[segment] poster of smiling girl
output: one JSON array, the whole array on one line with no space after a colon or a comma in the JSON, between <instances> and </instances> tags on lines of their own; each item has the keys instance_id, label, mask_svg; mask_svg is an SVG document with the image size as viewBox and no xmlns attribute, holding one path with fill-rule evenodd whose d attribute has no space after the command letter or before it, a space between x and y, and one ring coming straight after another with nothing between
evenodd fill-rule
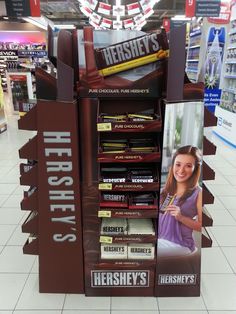
<instances>
[{"instance_id":1,"label":"poster of smiling girl","mask_svg":"<svg viewBox=\"0 0 236 314\"><path fill-rule=\"evenodd\" d=\"M200 273L201 231L202 221L202 199L201 176L202 152L203 126L203 102L186 102L184 103L168 103L166 104L161 173L161 188L159 204L158 232L157 251L157 295L161 296L167 293L171 296L192 295L199 295Z\"/></svg>"}]
</instances>

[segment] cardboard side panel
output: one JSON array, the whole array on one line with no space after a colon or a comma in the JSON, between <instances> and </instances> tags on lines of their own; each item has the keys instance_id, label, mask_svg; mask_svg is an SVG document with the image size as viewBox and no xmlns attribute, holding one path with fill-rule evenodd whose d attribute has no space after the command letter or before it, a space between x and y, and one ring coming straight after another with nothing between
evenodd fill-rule
<instances>
[{"instance_id":1,"label":"cardboard side panel","mask_svg":"<svg viewBox=\"0 0 236 314\"><path fill-rule=\"evenodd\" d=\"M40 282L40 292L69 293L83 293L83 267L82 244L82 226L81 219L79 170L78 143L78 132L76 103L68 103L48 101L38 101L38 149L39 161L38 166L40 170L38 194L39 192L39 233L40 237L39 256Z\"/></svg>"}]
</instances>

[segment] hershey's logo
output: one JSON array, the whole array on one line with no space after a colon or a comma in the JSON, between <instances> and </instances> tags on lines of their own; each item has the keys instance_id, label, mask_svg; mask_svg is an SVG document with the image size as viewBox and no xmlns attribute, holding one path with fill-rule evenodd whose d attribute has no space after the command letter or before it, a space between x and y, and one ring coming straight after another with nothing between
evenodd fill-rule
<instances>
[{"instance_id":1,"label":"hershey's logo","mask_svg":"<svg viewBox=\"0 0 236 314\"><path fill-rule=\"evenodd\" d=\"M63 232L54 234L52 235L54 242L75 242L77 238L76 231L77 229L75 217L75 191L71 187L74 183L72 171L73 171L73 164L71 159L72 155L71 142L71 132L43 132L43 140L45 144L44 152L46 160L46 170L48 175L47 179L50 204L49 212L52 214L51 219L51 223L61 223ZM66 234L64 226L67 226L68 231Z\"/></svg>"},{"instance_id":2,"label":"hershey's logo","mask_svg":"<svg viewBox=\"0 0 236 314\"><path fill-rule=\"evenodd\" d=\"M195 274L160 274L158 277L158 284L161 285L195 285L196 283L197 275Z\"/></svg>"},{"instance_id":3,"label":"hershey's logo","mask_svg":"<svg viewBox=\"0 0 236 314\"><path fill-rule=\"evenodd\" d=\"M145 36L144 36L140 38L128 41L115 45L102 49L101 51L106 64L106 66L111 66L119 63L128 61L137 58L153 53L157 52L160 48L157 37L157 34L153 34Z\"/></svg>"},{"instance_id":4,"label":"hershey's logo","mask_svg":"<svg viewBox=\"0 0 236 314\"><path fill-rule=\"evenodd\" d=\"M114 270L110 271L106 270L101 271L97 270L95 271L91 271L91 286L94 287L149 287L149 271L142 271L144 270L136 271L127 271Z\"/></svg>"}]
</instances>

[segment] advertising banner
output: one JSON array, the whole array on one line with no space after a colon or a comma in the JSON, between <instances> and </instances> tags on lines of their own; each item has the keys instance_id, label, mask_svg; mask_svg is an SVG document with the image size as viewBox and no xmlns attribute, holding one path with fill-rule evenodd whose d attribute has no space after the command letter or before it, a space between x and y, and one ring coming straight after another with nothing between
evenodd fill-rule
<instances>
[{"instance_id":1,"label":"advertising banner","mask_svg":"<svg viewBox=\"0 0 236 314\"><path fill-rule=\"evenodd\" d=\"M159 209L157 251L156 296L196 296L200 295L200 265L201 243L202 209L202 199L201 176L203 125L203 109L204 107L202 102L187 102L183 103L167 103L166 107L162 157L161 176L161 187Z\"/></svg>"},{"instance_id":2,"label":"advertising banner","mask_svg":"<svg viewBox=\"0 0 236 314\"><path fill-rule=\"evenodd\" d=\"M36 17L40 17L40 0L6 0L5 3L6 5L7 15L11 17L25 17L29 16Z\"/></svg>"}]
</instances>

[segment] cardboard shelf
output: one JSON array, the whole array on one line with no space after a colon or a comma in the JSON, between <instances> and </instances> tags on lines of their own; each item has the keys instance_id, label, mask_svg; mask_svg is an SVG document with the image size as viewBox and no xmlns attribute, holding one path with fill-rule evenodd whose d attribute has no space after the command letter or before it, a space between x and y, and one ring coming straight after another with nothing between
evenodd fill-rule
<instances>
[{"instance_id":1,"label":"cardboard shelf","mask_svg":"<svg viewBox=\"0 0 236 314\"><path fill-rule=\"evenodd\" d=\"M147 183L135 183L131 182L121 183L106 183L100 182L98 188L101 191L158 191L159 189L159 182Z\"/></svg>"},{"instance_id":2,"label":"cardboard shelf","mask_svg":"<svg viewBox=\"0 0 236 314\"><path fill-rule=\"evenodd\" d=\"M213 225L213 220L210 214L207 210L206 207L203 207L202 219L202 223L203 227L208 227Z\"/></svg>"},{"instance_id":3,"label":"cardboard shelf","mask_svg":"<svg viewBox=\"0 0 236 314\"><path fill-rule=\"evenodd\" d=\"M214 170L212 170L208 164L204 161L203 160L202 171L203 176L202 179L205 180L214 180L215 178L215 174Z\"/></svg>"},{"instance_id":4,"label":"cardboard shelf","mask_svg":"<svg viewBox=\"0 0 236 314\"><path fill-rule=\"evenodd\" d=\"M19 149L19 157L23 159L37 160L38 159L37 150L37 135L31 139L24 145Z\"/></svg>"},{"instance_id":5,"label":"cardboard shelf","mask_svg":"<svg viewBox=\"0 0 236 314\"><path fill-rule=\"evenodd\" d=\"M38 213L36 211L32 211L28 216L22 225L22 232L25 233L38 234L38 226L39 220Z\"/></svg>"},{"instance_id":6,"label":"cardboard shelf","mask_svg":"<svg viewBox=\"0 0 236 314\"><path fill-rule=\"evenodd\" d=\"M214 202L214 196L212 194L207 188L203 182L202 188L203 186L203 204L213 204Z\"/></svg>"},{"instance_id":7,"label":"cardboard shelf","mask_svg":"<svg viewBox=\"0 0 236 314\"><path fill-rule=\"evenodd\" d=\"M24 254L33 255L38 255L39 253L39 241L37 237L31 240L30 241L30 236L25 243L23 247L23 252Z\"/></svg>"},{"instance_id":8,"label":"cardboard shelf","mask_svg":"<svg viewBox=\"0 0 236 314\"><path fill-rule=\"evenodd\" d=\"M209 234L206 229L207 228L202 228L202 248L204 248L211 247L212 245L212 240Z\"/></svg>"},{"instance_id":9,"label":"cardboard shelf","mask_svg":"<svg viewBox=\"0 0 236 314\"><path fill-rule=\"evenodd\" d=\"M217 117L212 113L205 107L204 108L204 127L209 127L218 125L217 124Z\"/></svg>"},{"instance_id":10,"label":"cardboard shelf","mask_svg":"<svg viewBox=\"0 0 236 314\"><path fill-rule=\"evenodd\" d=\"M152 209L148 210L147 209L135 210L113 208L114 209L109 208L105 208L98 211L98 217L101 218L107 217L108 218L156 218L158 217L158 213L157 209L155 210Z\"/></svg>"},{"instance_id":11,"label":"cardboard shelf","mask_svg":"<svg viewBox=\"0 0 236 314\"><path fill-rule=\"evenodd\" d=\"M215 155L216 151L216 146L211 142L204 136L203 141L203 154L206 155Z\"/></svg>"},{"instance_id":12,"label":"cardboard shelf","mask_svg":"<svg viewBox=\"0 0 236 314\"><path fill-rule=\"evenodd\" d=\"M115 154L107 153L98 153L98 162L103 163L111 163L109 162L118 163L128 163L149 162L159 162L161 157L160 149L156 152L150 153L141 153L135 152Z\"/></svg>"},{"instance_id":13,"label":"cardboard shelf","mask_svg":"<svg viewBox=\"0 0 236 314\"><path fill-rule=\"evenodd\" d=\"M99 242L102 243L156 243L157 239L157 236L155 235L142 235L139 234L135 235L113 235L115 236L107 235L100 235Z\"/></svg>"},{"instance_id":14,"label":"cardboard shelf","mask_svg":"<svg viewBox=\"0 0 236 314\"><path fill-rule=\"evenodd\" d=\"M23 200L21 202L21 210L38 210L38 192L36 189L32 194L28 196L26 194Z\"/></svg>"},{"instance_id":15,"label":"cardboard shelf","mask_svg":"<svg viewBox=\"0 0 236 314\"><path fill-rule=\"evenodd\" d=\"M35 164L26 172L21 173L20 182L21 186L22 185L36 186L38 181L38 166L39 165ZM24 169L24 166L19 167L22 169Z\"/></svg>"},{"instance_id":16,"label":"cardboard shelf","mask_svg":"<svg viewBox=\"0 0 236 314\"><path fill-rule=\"evenodd\" d=\"M34 106L31 110L24 115L18 120L18 127L19 129L28 130L37 130L37 106Z\"/></svg>"}]
</instances>

